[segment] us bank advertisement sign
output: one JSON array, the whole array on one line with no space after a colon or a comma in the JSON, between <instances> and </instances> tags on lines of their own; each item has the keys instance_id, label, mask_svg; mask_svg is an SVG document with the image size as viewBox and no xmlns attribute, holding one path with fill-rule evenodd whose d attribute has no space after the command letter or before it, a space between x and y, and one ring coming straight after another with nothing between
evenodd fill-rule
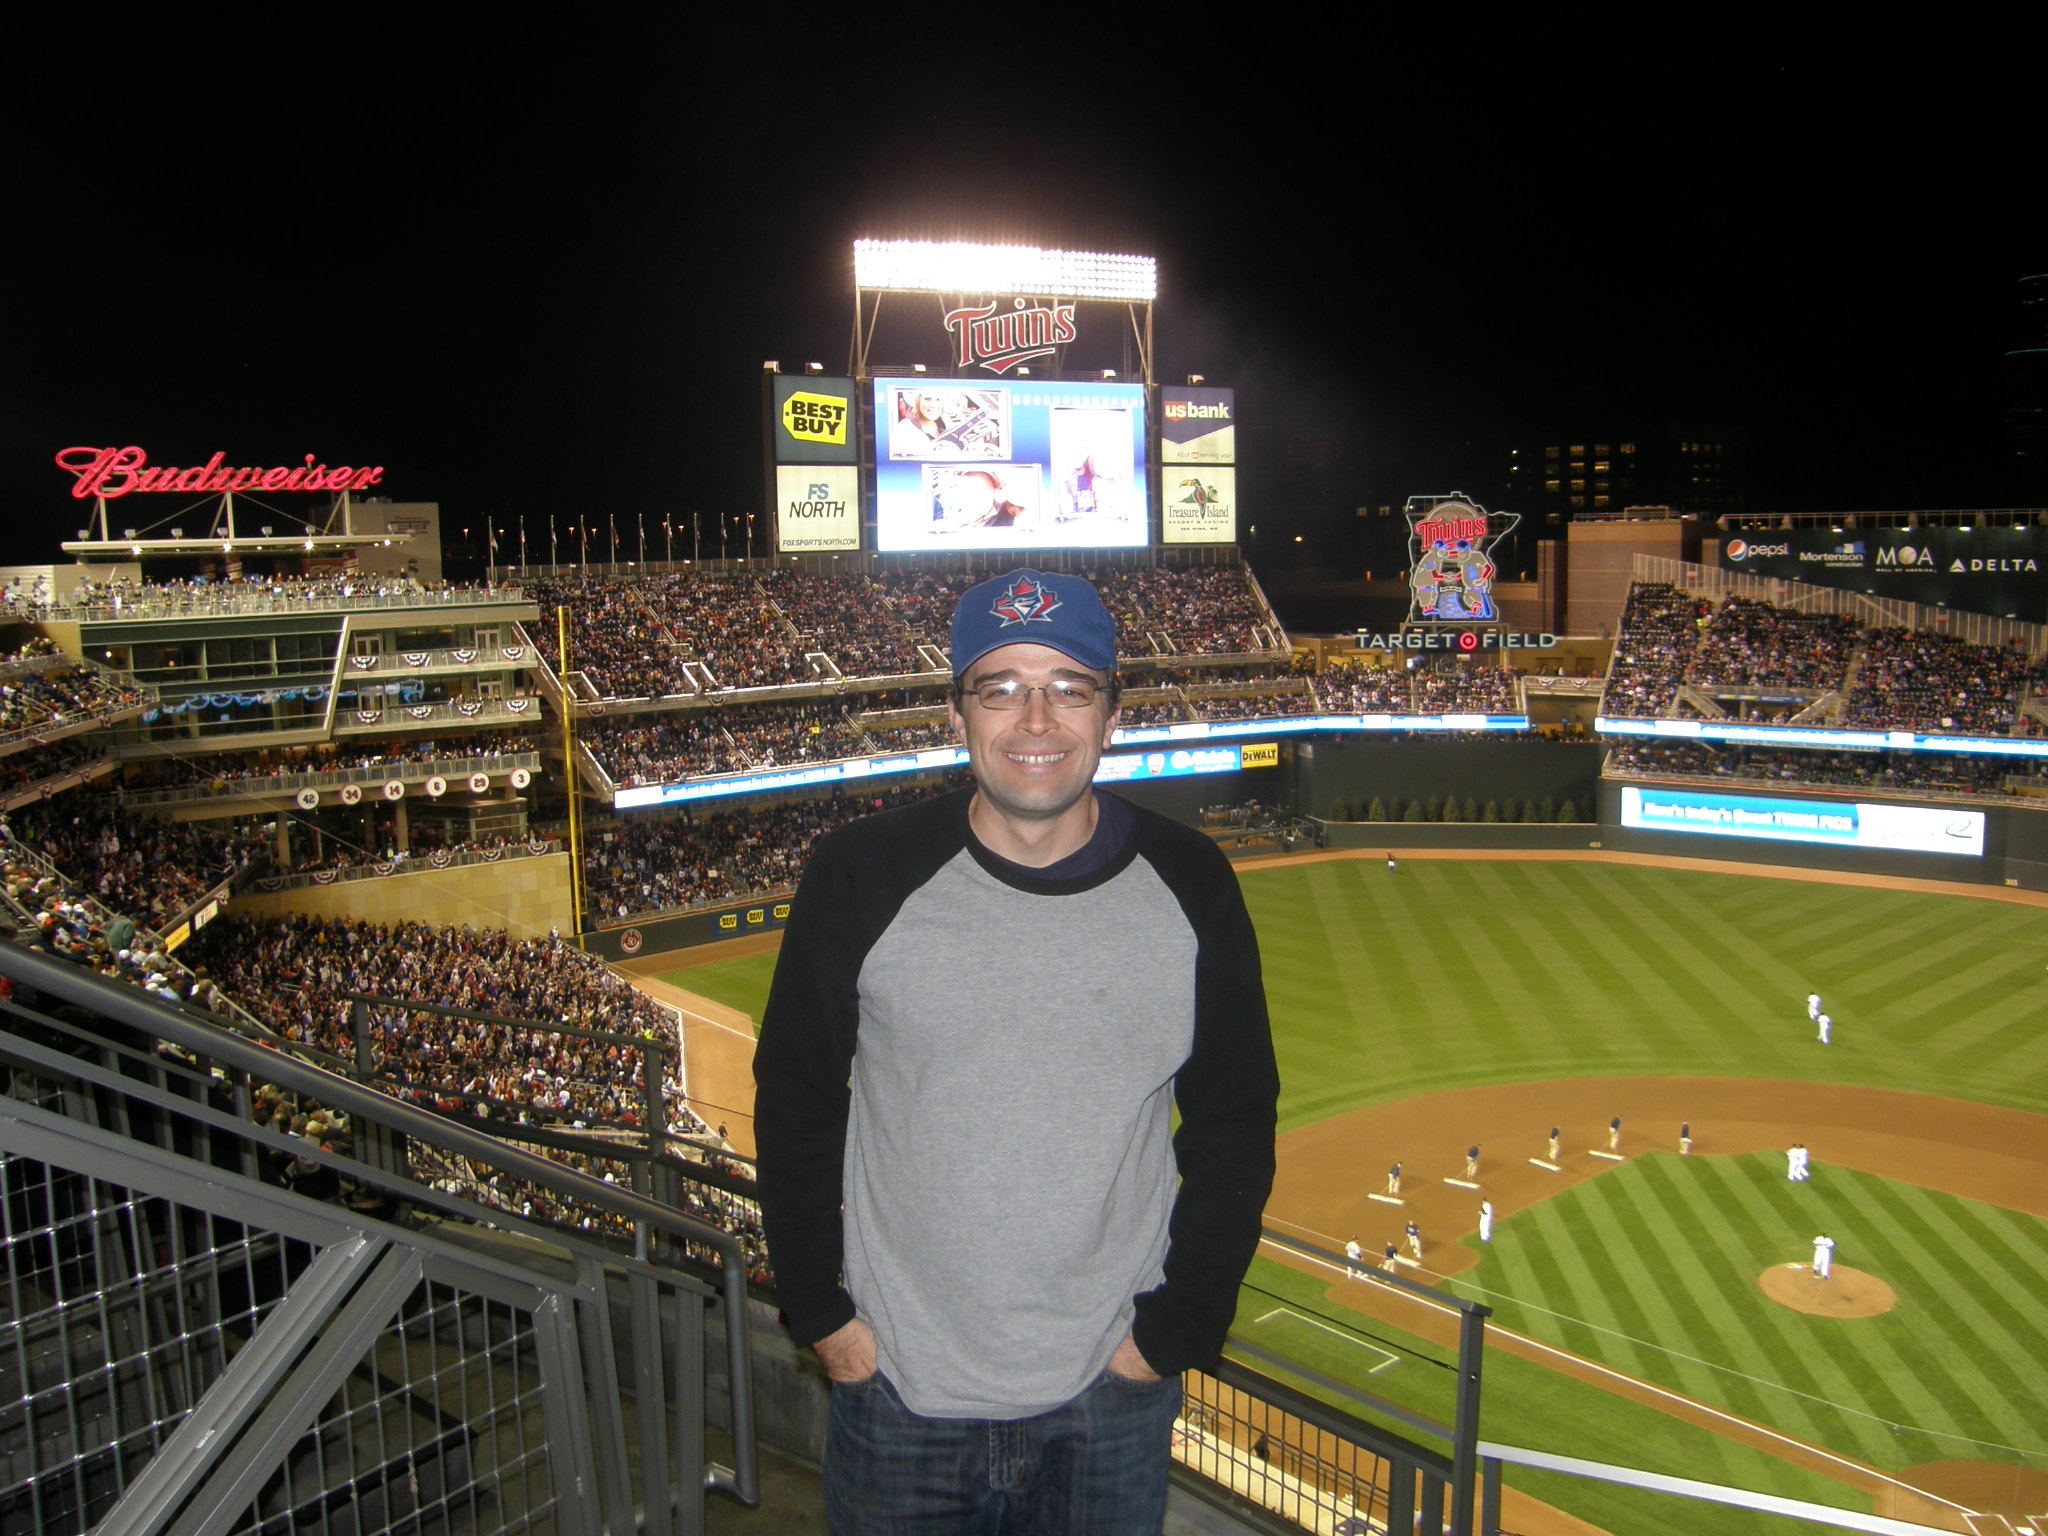
<instances>
[{"instance_id":1,"label":"us bank advertisement sign","mask_svg":"<svg viewBox=\"0 0 2048 1536\"><path fill-rule=\"evenodd\" d=\"M858 471L853 467L822 466L777 466L777 546L782 553L859 550Z\"/></svg>"},{"instance_id":2,"label":"us bank advertisement sign","mask_svg":"<svg viewBox=\"0 0 2048 1536\"><path fill-rule=\"evenodd\" d=\"M1234 389L1190 387L1161 389L1161 461L1165 464L1232 464L1236 463Z\"/></svg>"},{"instance_id":3,"label":"us bank advertisement sign","mask_svg":"<svg viewBox=\"0 0 2048 1536\"><path fill-rule=\"evenodd\" d=\"M1837 532L1828 528L1765 530L1730 537L1721 545L1721 568L1751 574L2033 622L2048 621L2048 586L2040 578L2048 566L2048 530L2030 528L1847 529Z\"/></svg>"},{"instance_id":4,"label":"us bank advertisement sign","mask_svg":"<svg viewBox=\"0 0 2048 1536\"><path fill-rule=\"evenodd\" d=\"M844 378L775 376L769 431L776 463L856 464L859 444L853 380Z\"/></svg>"},{"instance_id":5,"label":"us bank advertisement sign","mask_svg":"<svg viewBox=\"0 0 2048 1536\"><path fill-rule=\"evenodd\" d=\"M1234 466L1166 465L1162 467L1162 543L1170 544L1235 543L1237 526Z\"/></svg>"}]
</instances>

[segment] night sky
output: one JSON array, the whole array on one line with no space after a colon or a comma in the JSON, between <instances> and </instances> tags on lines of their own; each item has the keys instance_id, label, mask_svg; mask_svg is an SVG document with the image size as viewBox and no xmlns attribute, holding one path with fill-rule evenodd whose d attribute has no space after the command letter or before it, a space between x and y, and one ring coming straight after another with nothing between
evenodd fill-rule
<instances>
[{"instance_id":1,"label":"night sky","mask_svg":"<svg viewBox=\"0 0 2048 1536\"><path fill-rule=\"evenodd\" d=\"M851 243L857 236L971 238L1156 254L1158 378L1199 372L1240 392L1240 499L1264 546L1353 567L1375 555L1349 507L1457 488L1493 501L1507 448L1702 418L1748 431L1752 504L1795 511L2010 504L1998 463L2002 352L2019 342L2016 280L2048 267L2040 117L2017 56L1945 70L1908 43L1856 62L1758 44L1620 50L1502 37L1513 64L1478 69L1458 49L1344 45L1301 32L1264 45L1249 11L1201 47L1144 55L994 12L988 39L903 53L909 18L821 37L803 13L765 9L760 31L663 21L605 32L520 31L494 10L367 35L82 33L8 51L7 338L0 372L0 460L11 561L45 558L84 521L51 457L67 445L141 444L154 462L383 463L391 496L440 501L447 525L526 522L538 557L546 518L713 515L758 504L760 363L848 365ZM1341 486L1319 506L1286 504L1280 462L1302 434L1337 441ZM1131 34L1167 17L1133 11Z\"/></svg>"}]
</instances>

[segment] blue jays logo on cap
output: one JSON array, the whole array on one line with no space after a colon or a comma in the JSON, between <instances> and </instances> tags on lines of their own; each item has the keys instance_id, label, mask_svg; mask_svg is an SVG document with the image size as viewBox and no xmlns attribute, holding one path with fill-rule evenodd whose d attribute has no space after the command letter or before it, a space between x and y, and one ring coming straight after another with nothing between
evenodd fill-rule
<instances>
[{"instance_id":1,"label":"blue jays logo on cap","mask_svg":"<svg viewBox=\"0 0 2048 1536\"><path fill-rule=\"evenodd\" d=\"M1035 569L1021 568L977 584L962 595L955 609L952 630L952 668L957 678L978 658L1001 646L1028 642L1057 649L1090 670L1115 671L1115 624L1095 589L1086 579L1071 575L1047 576Z\"/></svg>"},{"instance_id":2,"label":"blue jays logo on cap","mask_svg":"<svg viewBox=\"0 0 2048 1536\"><path fill-rule=\"evenodd\" d=\"M1050 622L1051 614L1062 605L1061 599L1040 579L1029 573L1020 573L1013 582L998 593L990 609L990 614L1000 620L1003 627L1034 622Z\"/></svg>"}]
</instances>

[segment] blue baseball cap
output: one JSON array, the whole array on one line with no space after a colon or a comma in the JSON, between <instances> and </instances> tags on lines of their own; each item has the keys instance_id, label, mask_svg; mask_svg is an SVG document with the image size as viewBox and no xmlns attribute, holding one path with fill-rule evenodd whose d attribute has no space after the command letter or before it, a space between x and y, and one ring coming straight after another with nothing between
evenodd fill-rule
<instances>
[{"instance_id":1,"label":"blue baseball cap","mask_svg":"<svg viewBox=\"0 0 2048 1536\"><path fill-rule=\"evenodd\" d=\"M951 652L954 677L960 677L974 662L996 648L1015 643L1037 643L1056 649L1089 670L1116 671L1115 624L1093 586L1081 577L1019 569L973 586L961 597L953 619Z\"/></svg>"}]
</instances>

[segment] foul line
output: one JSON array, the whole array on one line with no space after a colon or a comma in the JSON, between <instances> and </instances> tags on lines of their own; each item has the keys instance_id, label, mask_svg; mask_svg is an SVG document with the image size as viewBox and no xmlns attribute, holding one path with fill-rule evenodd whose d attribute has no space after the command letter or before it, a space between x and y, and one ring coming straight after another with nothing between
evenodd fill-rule
<instances>
[{"instance_id":1,"label":"foul line","mask_svg":"<svg viewBox=\"0 0 2048 1536\"><path fill-rule=\"evenodd\" d=\"M1356 1347L1384 1356L1382 1363L1370 1368L1366 1374L1375 1374L1399 1362L1399 1356L1376 1345L1368 1344L1343 1330L1282 1305L1254 1319L1254 1326L1261 1325L1276 1317L1288 1317L1323 1330Z\"/></svg>"}]
</instances>

